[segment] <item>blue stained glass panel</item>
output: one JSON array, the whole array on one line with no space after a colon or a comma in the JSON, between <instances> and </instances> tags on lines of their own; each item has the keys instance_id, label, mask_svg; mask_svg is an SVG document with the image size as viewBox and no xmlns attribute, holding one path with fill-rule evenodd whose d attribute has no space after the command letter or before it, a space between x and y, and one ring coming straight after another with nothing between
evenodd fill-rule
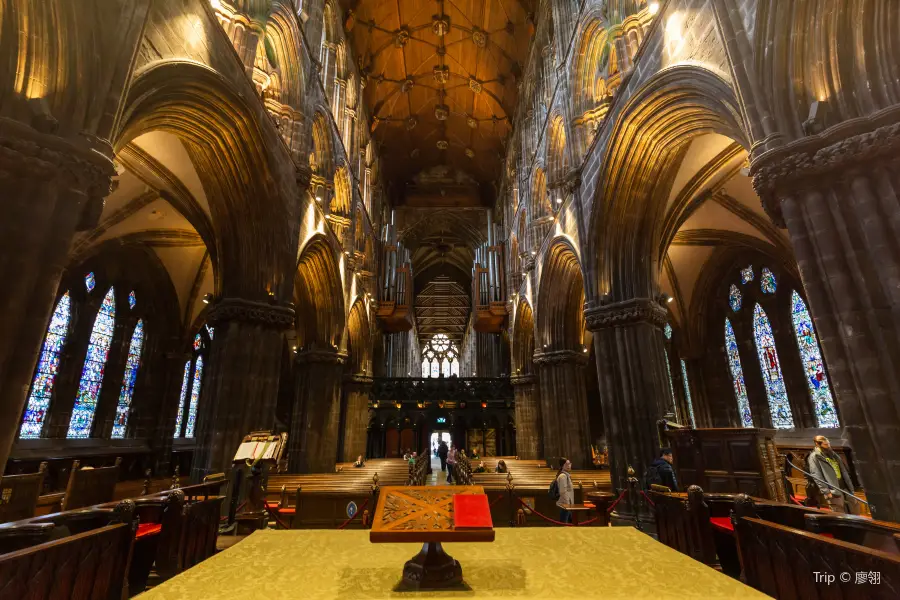
<instances>
[{"instance_id":1,"label":"blue stained glass panel","mask_svg":"<svg viewBox=\"0 0 900 600\"><path fill-rule=\"evenodd\" d=\"M198 404L201 390L203 366L203 355L197 357L194 370L193 381L191 393L190 402L185 430L185 438L194 438L194 434Z\"/></svg>"},{"instance_id":2,"label":"blue stained glass panel","mask_svg":"<svg viewBox=\"0 0 900 600\"><path fill-rule=\"evenodd\" d=\"M670 392L672 400L672 404L673 412L677 412L675 410L676 405L677 405L674 392L674 385L671 373L668 351L664 348L665 359L666 367L670 389Z\"/></svg>"},{"instance_id":3,"label":"blue stained glass panel","mask_svg":"<svg viewBox=\"0 0 900 600\"><path fill-rule=\"evenodd\" d=\"M742 295L740 291L736 285L732 284L729 289L729 303L733 311L735 312L739 311L742 305Z\"/></svg>"},{"instance_id":4,"label":"blue stained glass panel","mask_svg":"<svg viewBox=\"0 0 900 600\"><path fill-rule=\"evenodd\" d=\"M199 333L195 336L193 343L193 349L196 351L200 349L202 345L202 339Z\"/></svg>"},{"instance_id":5,"label":"blue stained glass panel","mask_svg":"<svg viewBox=\"0 0 900 600\"><path fill-rule=\"evenodd\" d=\"M685 391L685 395L689 412L690 422L691 427L696 427L691 395L685 360L681 359L680 361Z\"/></svg>"},{"instance_id":6,"label":"blue stained glass panel","mask_svg":"<svg viewBox=\"0 0 900 600\"><path fill-rule=\"evenodd\" d=\"M115 321L115 289L111 287L104 298L94 323L71 418L66 438L89 438L97 403L102 385L109 348L112 340Z\"/></svg>"},{"instance_id":7,"label":"blue stained glass panel","mask_svg":"<svg viewBox=\"0 0 900 600\"><path fill-rule=\"evenodd\" d=\"M132 309L136 306L136 295L134 291L130 291L128 298L129 307Z\"/></svg>"},{"instance_id":8,"label":"blue stained glass panel","mask_svg":"<svg viewBox=\"0 0 900 600\"><path fill-rule=\"evenodd\" d=\"M86 289L88 293L92 292L96 285L96 281L95 276L93 272L88 272L85 277L85 283Z\"/></svg>"},{"instance_id":9,"label":"blue stained glass panel","mask_svg":"<svg viewBox=\"0 0 900 600\"><path fill-rule=\"evenodd\" d=\"M763 268L761 273L760 286L763 293L768 294L774 294L776 291L776 280L774 274L767 268Z\"/></svg>"},{"instance_id":10,"label":"blue stained glass panel","mask_svg":"<svg viewBox=\"0 0 900 600\"><path fill-rule=\"evenodd\" d=\"M214 328L206 324L205 327L208 333L210 341L214 339Z\"/></svg>"},{"instance_id":11,"label":"blue stained glass panel","mask_svg":"<svg viewBox=\"0 0 900 600\"><path fill-rule=\"evenodd\" d=\"M794 427L792 415L776 349L775 342L770 323L765 312L760 305L756 304L754 311L754 335L769 406L773 427L781 429L790 429Z\"/></svg>"},{"instance_id":12,"label":"blue stained glass panel","mask_svg":"<svg viewBox=\"0 0 900 600\"><path fill-rule=\"evenodd\" d=\"M181 390L176 421L175 429L173 437L176 438L180 437L183 423L186 400L189 387L191 368L191 360L187 360L185 364L183 378L183 382Z\"/></svg>"},{"instance_id":13,"label":"blue stained glass panel","mask_svg":"<svg viewBox=\"0 0 900 600\"><path fill-rule=\"evenodd\" d=\"M672 337L673 332L672 328L670 324L666 323L665 327L664 328L664 334L666 338L670 340Z\"/></svg>"},{"instance_id":14,"label":"blue stained glass panel","mask_svg":"<svg viewBox=\"0 0 900 600\"><path fill-rule=\"evenodd\" d=\"M726 318L725 323L725 346L731 373L742 426L748 428L753 427L753 423L749 400L745 385L741 362L737 343L733 328L730 320Z\"/></svg>"},{"instance_id":15,"label":"blue stained glass panel","mask_svg":"<svg viewBox=\"0 0 900 600\"><path fill-rule=\"evenodd\" d=\"M120 396L117 405L116 414L111 437L115 439L124 438L133 395L135 382L140 364L141 353L144 339L143 326L143 321L139 320L133 332L129 348Z\"/></svg>"},{"instance_id":16,"label":"blue stained glass panel","mask_svg":"<svg viewBox=\"0 0 900 600\"><path fill-rule=\"evenodd\" d=\"M56 376L58 372L60 354L66 339L71 312L71 300L67 291L57 303L48 328L36 370L19 435L20 439L35 439L40 437L43 424L51 399Z\"/></svg>"},{"instance_id":17,"label":"blue stained glass panel","mask_svg":"<svg viewBox=\"0 0 900 600\"><path fill-rule=\"evenodd\" d=\"M839 424L834 402L827 377L824 370L824 365L817 337L806 304L797 292L793 290L792 297L792 319L794 331L805 372L817 420L817 426L821 428L838 428Z\"/></svg>"},{"instance_id":18,"label":"blue stained glass panel","mask_svg":"<svg viewBox=\"0 0 900 600\"><path fill-rule=\"evenodd\" d=\"M741 270L741 283L745 284L754 280L754 271L752 265L748 265L748 266Z\"/></svg>"}]
</instances>

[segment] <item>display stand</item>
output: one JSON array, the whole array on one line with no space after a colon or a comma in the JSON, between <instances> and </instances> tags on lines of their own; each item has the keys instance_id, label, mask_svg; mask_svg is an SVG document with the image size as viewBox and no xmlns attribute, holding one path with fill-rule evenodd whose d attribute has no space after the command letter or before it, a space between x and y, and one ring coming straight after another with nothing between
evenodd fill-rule
<instances>
[{"instance_id":1,"label":"display stand","mask_svg":"<svg viewBox=\"0 0 900 600\"><path fill-rule=\"evenodd\" d=\"M265 504L265 483L268 469L278 464L286 447L287 433L276 434L270 431L252 432L244 437L233 458L233 463L235 474L234 480L238 489L243 479L248 481L246 499L236 511L235 520L238 527L250 531L266 528L268 521L268 515ZM236 489L235 498L241 492ZM248 470L249 477L243 477Z\"/></svg>"},{"instance_id":2,"label":"display stand","mask_svg":"<svg viewBox=\"0 0 900 600\"><path fill-rule=\"evenodd\" d=\"M495 532L492 527L477 529L461 529L454 527L453 510L453 496L461 494L485 494L481 486L415 486L393 487L381 488L369 540L374 543L423 543L422 550L404 565L402 582L405 587L416 589L437 589L451 587L461 584L463 580L460 563L444 552L442 542L494 542Z\"/></svg>"}]
</instances>

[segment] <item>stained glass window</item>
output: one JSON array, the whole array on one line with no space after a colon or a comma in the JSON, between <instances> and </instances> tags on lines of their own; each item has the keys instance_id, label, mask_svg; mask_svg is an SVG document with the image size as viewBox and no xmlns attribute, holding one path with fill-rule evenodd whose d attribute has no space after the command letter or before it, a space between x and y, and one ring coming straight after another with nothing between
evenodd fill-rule
<instances>
[{"instance_id":1,"label":"stained glass window","mask_svg":"<svg viewBox=\"0 0 900 600\"><path fill-rule=\"evenodd\" d=\"M725 346L740 416L742 427L753 427L753 420L743 374L737 342L731 322L726 317L725 322Z\"/></svg>"},{"instance_id":2,"label":"stained glass window","mask_svg":"<svg viewBox=\"0 0 900 600\"><path fill-rule=\"evenodd\" d=\"M806 304L797 292L793 290L792 297L792 318L793 326L814 407L818 428L833 428L840 427L832 395L827 377L824 371L824 366L818 341Z\"/></svg>"},{"instance_id":3,"label":"stained glass window","mask_svg":"<svg viewBox=\"0 0 900 600\"><path fill-rule=\"evenodd\" d=\"M184 415L185 403L187 396L188 389L190 378L191 364L192 360L188 360L185 364L182 384L174 434L174 438L180 437L181 433Z\"/></svg>"},{"instance_id":4,"label":"stained glass window","mask_svg":"<svg viewBox=\"0 0 900 600\"><path fill-rule=\"evenodd\" d=\"M666 324L664 328L664 334L666 338L670 340L672 337L673 330L670 324L666 323Z\"/></svg>"},{"instance_id":5,"label":"stained glass window","mask_svg":"<svg viewBox=\"0 0 900 600\"><path fill-rule=\"evenodd\" d=\"M86 289L88 293L92 292L96 285L96 281L95 276L93 272L88 272L85 277L85 283Z\"/></svg>"},{"instance_id":6,"label":"stained glass window","mask_svg":"<svg viewBox=\"0 0 900 600\"><path fill-rule=\"evenodd\" d=\"M451 363L451 367L450 372L451 370L451 376L455 376L459 377L459 360L452 360Z\"/></svg>"},{"instance_id":7,"label":"stained glass window","mask_svg":"<svg viewBox=\"0 0 900 600\"><path fill-rule=\"evenodd\" d=\"M135 382L138 371L144 337L143 328L143 321L139 320L134 329L129 347L122 387L120 392L112 434L113 439L124 438L133 395Z\"/></svg>"},{"instance_id":8,"label":"stained glass window","mask_svg":"<svg viewBox=\"0 0 900 600\"><path fill-rule=\"evenodd\" d=\"M449 377L451 373L451 360L447 359L441 362L441 375L444 377Z\"/></svg>"},{"instance_id":9,"label":"stained glass window","mask_svg":"<svg viewBox=\"0 0 900 600\"><path fill-rule=\"evenodd\" d=\"M458 358L459 354L456 346L447 335L438 333L434 335L427 343L423 351L422 378L437 377L448 377L454 374L458 376L459 372Z\"/></svg>"},{"instance_id":10,"label":"stained glass window","mask_svg":"<svg viewBox=\"0 0 900 600\"><path fill-rule=\"evenodd\" d=\"M430 373L430 377L435 378L440 377L440 364L438 360L434 360L431 364Z\"/></svg>"},{"instance_id":11,"label":"stained glass window","mask_svg":"<svg viewBox=\"0 0 900 600\"><path fill-rule=\"evenodd\" d=\"M748 266L741 270L741 280L743 284L753 281L754 277L754 271L752 265L748 265Z\"/></svg>"},{"instance_id":12,"label":"stained glass window","mask_svg":"<svg viewBox=\"0 0 900 600\"><path fill-rule=\"evenodd\" d=\"M136 304L136 295L134 291L130 291L128 298L129 307L133 310Z\"/></svg>"},{"instance_id":13,"label":"stained glass window","mask_svg":"<svg viewBox=\"0 0 900 600\"><path fill-rule=\"evenodd\" d=\"M780 429L789 429L794 427L792 415L776 349L775 342L770 323L766 314L760 305L756 304L754 310L754 335L772 420L773 426Z\"/></svg>"},{"instance_id":14,"label":"stained glass window","mask_svg":"<svg viewBox=\"0 0 900 600\"><path fill-rule=\"evenodd\" d=\"M201 390L203 367L203 355L196 357L190 401L185 430L185 438L194 438L194 434L198 404Z\"/></svg>"},{"instance_id":15,"label":"stained glass window","mask_svg":"<svg viewBox=\"0 0 900 600\"><path fill-rule=\"evenodd\" d=\"M677 403L676 403L674 391L674 387L669 360L669 356L667 351L664 347L665 360L670 390L672 401L672 406L675 407Z\"/></svg>"},{"instance_id":16,"label":"stained glass window","mask_svg":"<svg viewBox=\"0 0 900 600\"><path fill-rule=\"evenodd\" d=\"M776 280L774 274L767 268L763 268L761 272L760 285L762 292L768 294L774 294L776 290Z\"/></svg>"},{"instance_id":17,"label":"stained glass window","mask_svg":"<svg viewBox=\"0 0 900 600\"><path fill-rule=\"evenodd\" d=\"M214 328L206 324L205 327L207 332L209 336L209 339L212 340L214 339Z\"/></svg>"},{"instance_id":18,"label":"stained glass window","mask_svg":"<svg viewBox=\"0 0 900 600\"><path fill-rule=\"evenodd\" d=\"M681 359L680 361L685 391L685 395L689 412L690 422L691 427L696 427L693 408L689 382L685 360Z\"/></svg>"},{"instance_id":19,"label":"stained glass window","mask_svg":"<svg viewBox=\"0 0 900 600\"><path fill-rule=\"evenodd\" d=\"M732 309L732 310L736 312L740 310L742 303L742 295L740 291L736 285L732 284L729 290L729 303Z\"/></svg>"},{"instance_id":20,"label":"stained glass window","mask_svg":"<svg viewBox=\"0 0 900 600\"><path fill-rule=\"evenodd\" d=\"M202 338L200 334L198 333L195 337L193 343L193 347L194 351L199 351L202 345Z\"/></svg>"},{"instance_id":21,"label":"stained glass window","mask_svg":"<svg viewBox=\"0 0 900 600\"><path fill-rule=\"evenodd\" d=\"M66 438L88 438L90 435L97 403L101 390L108 353L114 332L115 318L115 289L111 287L104 298L94 323L78 389Z\"/></svg>"},{"instance_id":22,"label":"stained glass window","mask_svg":"<svg viewBox=\"0 0 900 600\"><path fill-rule=\"evenodd\" d=\"M71 312L70 294L66 292L59 300L52 315L36 370L19 435L23 439L35 439L40 437L43 424L48 410L59 365L60 355L66 339Z\"/></svg>"}]
</instances>

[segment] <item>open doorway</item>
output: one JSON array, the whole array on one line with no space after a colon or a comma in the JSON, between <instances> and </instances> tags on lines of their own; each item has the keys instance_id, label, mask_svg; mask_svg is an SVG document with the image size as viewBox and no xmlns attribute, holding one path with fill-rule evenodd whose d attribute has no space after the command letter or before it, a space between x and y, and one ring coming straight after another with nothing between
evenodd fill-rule
<instances>
[{"instance_id":1,"label":"open doorway","mask_svg":"<svg viewBox=\"0 0 900 600\"><path fill-rule=\"evenodd\" d=\"M437 451L439 446L442 441L448 445L450 445L451 437L449 431L436 431L432 433L430 443L431 455L433 459L438 457Z\"/></svg>"}]
</instances>

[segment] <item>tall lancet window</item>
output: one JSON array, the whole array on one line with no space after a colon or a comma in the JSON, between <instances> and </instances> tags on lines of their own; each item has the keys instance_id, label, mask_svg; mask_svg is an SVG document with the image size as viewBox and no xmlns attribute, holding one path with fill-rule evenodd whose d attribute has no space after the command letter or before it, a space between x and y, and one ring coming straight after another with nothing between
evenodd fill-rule
<instances>
[{"instance_id":1,"label":"tall lancet window","mask_svg":"<svg viewBox=\"0 0 900 600\"><path fill-rule=\"evenodd\" d=\"M805 373L808 386L813 403L818 427L823 428L836 428L840 426L833 398L825 371L818 341L806 304L797 292L793 291L791 301L792 310L791 312L793 327Z\"/></svg>"},{"instance_id":2,"label":"tall lancet window","mask_svg":"<svg viewBox=\"0 0 900 600\"><path fill-rule=\"evenodd\" d=\"M669 359L668 349L664 347L664 354L669 385L673 408L677 406L677 403L675 397L674 387ZM673 333L672 326L667 322L664 328L664 335L667 341L671 341Z\"/></svg>"},{"instance_id":3,"label":"tall lancet window","mask_svg":"<svg viewBox=\"0 0 900 600\"><path fill-rule=\"evenodd\" d=\"M687 369L685 361L681 358L680 362L683 379L683 382L685 390L685 396L689 413L691 427L696 427L696 423L693 408Z\"/></svg>"},{"instance_id":4,"label":"tall lancet window","mask_svg":"<svg viewBox=\"0 0 900 600\"><path fill-rule=\"evenodd\" d=\"M185 364L182 384L174 433L174 439L182 436L182 428L184 420L185 404L189 387L192 363L189 359Z\"/></svg>"},{"instance_id":5,"label":"tall lancet window","mask_svg":"<svg viewBox=\"0 0 900 600\"><path fill-rule=\"evenodd\" d=\"M203 369L203 356L199 355L196 360L194 371L190 400L185 429L185 437L190 438L194 437L198 404L201 390Z\"/></svg>"},{"instance_id":6,"label":"tall lancet window","mask_svg":"<svg viewBox=\"0 0 900 600\"><path fill-rule=\"evenodd\" d=\"M59 366L60 354L66 340L71 313L71 303L70 296L67 291L59 300L54 310L45 338L28 399L24 416L19 435L20 439L33 439L40 438L42 429L49 407Z\"/></svg>"},{"instance_id":7,"label":"tall lancet window","mask_svg":"<svg viewBox=\"0 0 900 600\"><path fill-rule=\"evenodd\" d=\"M115 295L114 288L110 287L101 305L93 326L76 398L66 438L86 438L90 437L98 400L102 386L109 349L113 337L115 322Z\"/></svg>"},{"instance_id":8,"label":"tall lancet window","mask_svg":"<svg viewBox=\"0 0 900 600\"><path fill-rule=\"evenodd\" d=\"M134 329L129 346L122 387L120 393L111 438L116 439L124 438L131 407L135 383L139 368L144 338L144 329L143 320L139 320Z\"/></svg>"},{"instance_id":9,"label":"tall lancet window","mask_svg":"<svg viewBox=\"0 0 900 600\"><path fill-rule=\"evenodd\" d=\"M773 426L780 429L790 429L794 427L793 419L775 345L775 340L768 317L760 305L756 304L754 310L753 330L772 420Z\"/></svg>"},{"instance_id":10,"label":"tall lancet window","mask_svg":"<svg viewBox=\"0 0 900 600\"><path fill-rule=\"evenodd\" d=\"M739 349L731 322L727 317L725 320L725 345L737 403L742 426L748 428L753 427L753 423L749 400L746 390L742 366L740 360Z\"/></svg>"}]
</instances>

